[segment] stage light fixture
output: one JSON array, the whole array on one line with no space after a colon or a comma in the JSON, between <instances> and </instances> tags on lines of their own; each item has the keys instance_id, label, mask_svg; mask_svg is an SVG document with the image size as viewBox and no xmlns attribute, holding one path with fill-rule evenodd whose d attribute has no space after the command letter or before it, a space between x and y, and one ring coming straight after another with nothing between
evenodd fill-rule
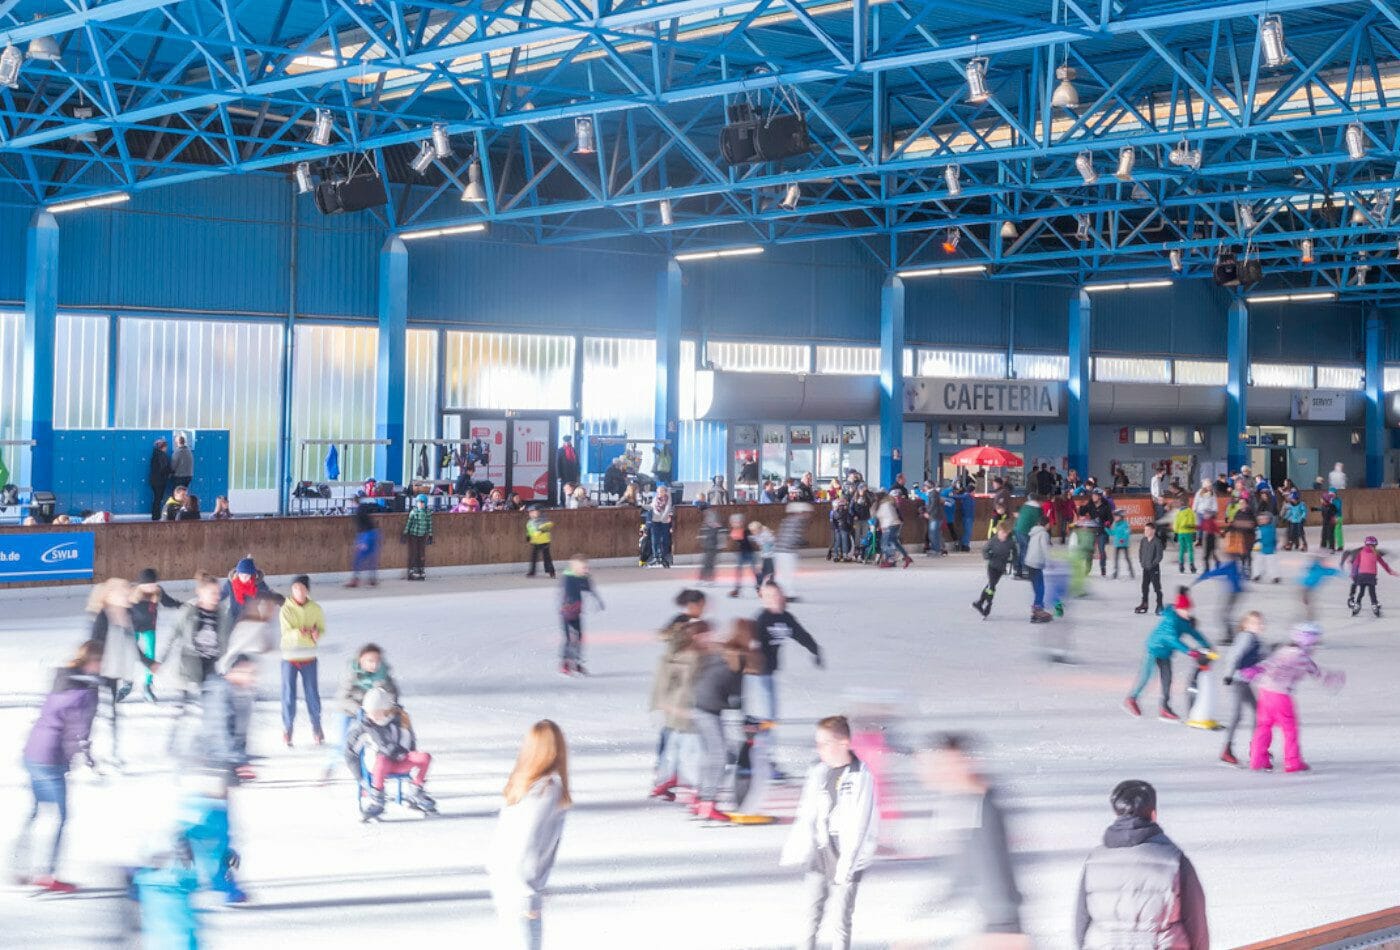
<instances>
[{"instance_id":1,"label":"stage light fixture","mask_svg":"<svg viewBox=\"0 0 1400 950\"><path fill-rule=\"evenodd\" d=\"M1260 28L1260 45L1265 67L1272 69L1278 69L1288 64L1290 58L1286 50L1284 30L1281 19L1277 14L1263 17Z\"/></svg>"},{"instance_id":2,"label":"stage light fixture","mask_svg":"<svg viewBox=\"0 0 1400 950\"><path fill-rule=\"evenodd\" d=\"M436 123L432 125L431 138L432 148L436 158L441 159L449 158L452 154L450 136L445 125L441 123Z\"/></svg>"},{"instance_id":3,"label":"stage light fixture","mask_svg":"<svg viewBox=\"0 0 1400 950\"><path fill-rule=\"evenodd\" d=\"M592 118L587 116L580 116L575 118L575 133L576 139L574 153L584 155L596 153L596 142L594 124Z\"/></svg>"},{"instance_id":4,"label":"stage light fixture","mask_svg":"<svg viewBox=\"0 0 1400 950\"><path fill-rule=\"evenodd\" d=\"M1365 129L1361 122L1353 122L1347 126L1344 135L1345 147L1350 158L1355 161L1363 159L1368 151Z\"/></svg>"},{"instance_id":5,"label":"stage light fixture","mask_svg":"<svg viewBox=\"0 0 1400 950\"><path fill-rule=\"evenodd\" d=\"M420 149L410 163L410 168L418 175L423 175L432 164L434 160L434 150L431 142L425 141L420 144Z\"/></svg>"},{"instance_id":6,"label":"stage light fixture","mask_svg":"<svg viewBox=\"0 0 1400 950\"><path fill-rule=\"evenodd\" d=\"M1090 216L1087 214L1076 215L1077 219L1076 238L1082 243L1087 243L1090 239L1092 235Z\"/></svg>"},{"instance_id":7,"label":"stage light fixture","mask_svg":"<svg viewBox=\"0 0 1400 950\"><path fill-rule=\"evenodd\" d=\"M306 194L312 192L315 187L309 162L300 162L295 166L294 173L294 177L299 194Z\"/></svg>"},{"instance_id":8,"label":"stage light fixture","mask_svg":"<svg viewBox=\"0 0 1400 950\"><path fill-rule=\"evenodd\" d=\"M329 144L333 128L332 113L328 109L318 107L309 140L314 145L323 147Z\"/></svg>"},{"instance_id":9,"label":"stage light fixture","mask_svg":"<svg viewBox=\"0 0 1400 950\"><path fill-rule=\"evenodd\" d=\"M1300 243L1300 260L1302 264L1312 264L1314 261L1314 241L1310 238L1305 238Z\"/></svg>"},{"instance_id":10,"label":"stage light fixture","mask_svg":"<svg viewBox=\"0 0 1400 950\"><path fill-rule=\"evenodd\" d=\"M791 211L797 208L801 200L802 195L800 185L796 183L791 183L786 186L783 196L779 202L779 207L784 210Z\"/></svg>"},{"instance_id":11,"label":"stage light fixture","mask_svg":"<svg viewBox=\"0 0 1400 950\"><path fill-rule=\"evenodd\" d=\"M956 166L950 165L945 167L944 177L947 187L949 198L956 198L960 196L962 192L962 187L960 179L959 170Z\"/></svg>"},{"instance_id":12,"label":"stage light fixture","mask_svg":"<svg viewBox=\"0 0 1400 950\"><path fill-rule=\"evenodd\" d=\"M968 87L967 102L975 104L985 103L990 97L990 93L986 83L986 72L988 61L985 57L975 57L970 60L965 68L965 75Z\"/></svg>"},{"instance_id":13,"label":"stage light fixture","mask_svg":"<svg viewBox=\"0 0 1400 950\"><path fill-rule=\"evenodd\" d=\"M18 78L24 62L24 54L17 46L9 45L0 53L0 86L13 89L18 87Z\"/></svg>"},{"instance_id":14,"label":"stage light fixture","mask_svg":"<svg viewBox=\"0 0 1400 950\"><path fill-rule=\"evenodd\" d=\"M1118 163L1115 172L1115 177L1124 182L1132 180L1135 163L1135 149L1130 146L1123 146L1119 152Z\"/></svg>"},{"instance_id":15,"label":"stage light fixture","mask_svg":"<svg viewBox=\"0 0 1400 950\"><path fill-rule=\"evenodd\" d=\"M46 35L33 37L27 45L27 59L47 62L58 62L61 58L60 48L54 37ZM36 17L34 22L38 23L41 18Z\"/></svg>"},{"instance_id":16,"label":"stage light fixture","mask_svg":"<svg viewBox=\"0 0 1400 950\"><path fill-rule=\"evenodd\" d=\"M1256 227L1257 223L1251 206L1247 203L1242 202L1237 205L1237 215L1240 228L1244 231L1251 231Z\"/></svg>"},{"instance_id":17,"label":"stage light fixture","mask_svg":"<svg viewBox=\"0 0 1400 950\"><path fill-rule=\"evenodd\" d=\"M660 221L663 226L671 226L674 222L673 208L670 199L662 199L658 204L658 208Z\"/></svg>"},{"instance_id":18,"label":"stage light fixture","mask_svg":"<svg viewBox=\"0 0 1400 950\"><path fill-rule=\"evenodd\" d=\"M941 245L942 250L947 254L951 254L955 252L960 242L961 230L955 227L950 227L946 229L944 239Z\"/></svg>"},{"instance_id":19,"label":"stage light fixture","mask_svg":"<svg viewBox=\"0 0 1400 950\"><path fill-rule=\"evenodd\" d=\"M1000 235L1003 240L1014 240L1020 235L1014 221L1008 220L1003 222L1000 229Z\"/></svg>"},{"instance_id":20,"label":"stage light fixture","mask_svg":"<svg viewBox=\"0 0 1400 950\"><path fill-rule=\"evenodd\" d=\"M1173 272L1181 272L1183 267L1183 253L1181 249L1171 249L1169 252L1169 261L1170 267Z\"/></svg>"},{"instance_id":21,"label":"stage light fixture","mask_svg":"<svg viewBox=\"0 0 1400 950\"><path fill-rule=\"evenodd\" d=\"M1098 173L1094 167L1092 153L1088 151L1082 151L1076 156L1074 164L1081 176L1085 185L1094 185L1098 180Z\"/></svg>"},{"instance_id":22,"label":"stage light fixture","mask_svg":"<svg viewBox=\"0 0 1400 950\"><path fill-rule=\"evenodd\" d=\"M95 114L95 110L91 105L84 103L73 108L72 115L75 120L81 122L91 119ZM95 130L88 129L75 133L73 137L74 141L85 143L94 143L98 141L98 136Z\"/></svg>"},{"instance_id":23,"label":"stage light fixture","mask_svg":"<svg viewBox=\"0 0 1400 950\"><path fill-rule=\"evenodd\" d=\"M1202 152L1198 149L1192 149L1187 141L1184 139L1169 151L1168 158L1169 163L1176 166L1189 168L1198 171L1202 163Z\"/></svg>"}]
</instances>

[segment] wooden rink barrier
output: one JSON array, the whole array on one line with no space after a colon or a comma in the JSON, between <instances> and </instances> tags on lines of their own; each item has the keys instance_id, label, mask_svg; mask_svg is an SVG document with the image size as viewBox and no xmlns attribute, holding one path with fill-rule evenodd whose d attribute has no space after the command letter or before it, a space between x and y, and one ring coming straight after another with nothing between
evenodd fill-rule
<instances>
[{"instance_id":1,"label":"wooden rink barrier","mask_svg":"<svg viewBox=\"0 0 1400 950\"><path fill-rule=\"evenodd\" d=\"M1237 950L1397 950L1400 946L1400 906L1324 925L1241 947Z\"/></svg>"},{"instance_id":2,"label":"wooden rink barrier","mask_svg":"<svg viewBox=\"0 0 1400 950\"><path fill-rule=\"evenodd\" d=\"M133 576L150 566L166 579L187 578L204 569L221 577L244 555L253 555L262 571L271 575L349 571L355 523L349 516L304 516L185 522L120 522L108 524L0 528L0 537L17 532L93 532L95 551L94 580ZM427 554L430 567L524 563L529 557L522 512L456 514L434 513L434 543ZM546 515L555 525L552 549L556 561L577 553L596 559L636 557L642 509L605 507L575 510L549 510ZM1343 492L1346 524L1400 523L1400 489L1356 489ZM407 515L386 513L373 516L381 531L381 569L394 570L406 567L406 546L398 541ZM678 555L698 554L701 510L688 505L677 508L673 525L673 550ZM726 532L731 512L776 529L786 512L783 504L717 506L714 510ZM927 527L913 502L901 504L904 523L900 536L912 554L921 550ZM806 535L809 549L822 550L830 545L829 504L815 503ZM973 533L974 549L986 538L990 501L979 497ZM1302 493L1310 507L1319 503L1317 491ZM1351 527L1347 528L1347 544L1360 542ZM1308 525L1318 525L1318 514L1310 512ZM1316 527L1309 534L1309 545L1316 543ZM1014 499L1013 515L1023 499Z\"/></svg>"}]
</instances>

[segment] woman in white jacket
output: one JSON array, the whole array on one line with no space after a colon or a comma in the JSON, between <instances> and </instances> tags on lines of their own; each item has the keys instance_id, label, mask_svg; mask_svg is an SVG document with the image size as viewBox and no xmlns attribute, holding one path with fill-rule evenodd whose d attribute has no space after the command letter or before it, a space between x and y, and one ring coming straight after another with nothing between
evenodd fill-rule
<instances>
[{"instance_id":1,"label":"woman in white jacket","mask_svg":"<svg viewBox=\"0 0 1400 950\"><path fill-rule=\"evenodd\" d=\"M504 946L524 950L538 950L542 945L542 893L548 882L562 834L566 810L573 804L569 793L566 742L561 730L552 720L536 721L526 736L504 791L505 804L499 815L488 870Z\"/></svg>"}]
</instances>

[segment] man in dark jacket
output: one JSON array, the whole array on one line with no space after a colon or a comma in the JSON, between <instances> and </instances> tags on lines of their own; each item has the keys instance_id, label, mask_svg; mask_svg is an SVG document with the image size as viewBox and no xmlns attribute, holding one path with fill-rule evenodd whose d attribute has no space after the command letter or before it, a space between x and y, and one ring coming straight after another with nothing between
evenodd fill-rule
<instances>
[{"instance_id":1,"label":"man in dark jacket","mask_svg":"<svg viewBox=\"0 0 1400 950\"><path fill-rule=\"evenodd\" d=\"M1088 855L1081 878L1076 915L1075 946L1081 950L1113 950L1124 947L1147 946L1207 950L1210 945L1204 892L1191 862L1156 823L1157 803L1155 788L1142 780L1120 782L1109 799L1117 818L1106 830L1102 844Z\"/></svg>"},{"instance_id":2,"label":"man in dark jacket","mask_svg":"<svg viewBox=\"0 0 1400 950\"><path fill-rule=\"evenodd\" d=\"M1160 566L1165 550L1164 528L1160 525L1151 524L1146 527L1139 545L1139 559L1142 570L1141 601L1134 613L1145 614L1148 609L1149 586L1155 591L1155 613L1160 616L1163 611L1163 603Z\"/></svg>"},{"instance_id":3,"label":"man in dark jacket","mask_svg":"<svg viewBox=\"0 0 1400 950\"><path fill-rule=\"evenodd\" d=\"M153 496L151 511L151 521L160 521L166 496L167 487L172 475L172 462L167 450L168 444L164 438L160 438L155 441L149 462L147 482Z\"/></svg>"},{"instance_id":4,"label":"man in dark jacket","mask_svg":"<svg viewBox=\"0 0 1400 950\"><path fill-rule=\"evenodd\" d=\"M565 435L562 440L562 445L556 450L555 469L555 477L560 483L578 484L581 476L581 468L577 451L573 445L571 436Z\"/></svg>"},{"instance_id":5,"label":"man in dark jacket","mask_svg":"<svg viewBox=\"0 0 1400 950\"><path fill-rule=\"evenodd\" d=\"M1113 505L1102 490L1096 487L1092 491L1089 501L1079 508L1080 515L1091 519L1095 526L1094 549L1099 559L1101 576L1106 576L1106 554L1108 531L1115 519Z\"/></svg>"}]
</instances>

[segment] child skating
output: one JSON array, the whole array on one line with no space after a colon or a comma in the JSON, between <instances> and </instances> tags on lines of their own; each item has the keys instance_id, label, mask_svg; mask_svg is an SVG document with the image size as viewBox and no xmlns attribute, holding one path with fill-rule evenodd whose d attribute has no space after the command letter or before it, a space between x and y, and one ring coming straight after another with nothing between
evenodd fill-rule
<instances>
[{"instance_id":1,"label":"child skating","mask_svg":"<svg viewBox=\"0 0 1400 950\"><path fill-rule=\"evenodd\" d=\"M1253 713L1257 724L1258 715L1257 700L1253 686L1238 675L1240 671L1258 665L1268 654L1268 650L1262 640L1263 628L1263 615L1258 611L1250 611L1242 619L1233 647L1222 672L1222 683L1229 692L1231 713L1220 761L1226 765L1237 766L1239 762L1232 749L1234 737L1247 707Z\"/></svg>"},{"instance_id":2,"label":"child skating","mask_svg":"<svg viewBox=\"0 0 1400 950\"><path fill-rule=\"evenodd\" d=\"M428 495L420 494L415 497L414 505L405 522L403 537L408 546L408 560L406 580L426 581L426 548L433 541L432 516L428 508Z\"/></svg>"},{"instance_id":3,"label":"child skating","mask_svg":"<svg viewBox=\"0 0 1400 950\"><path fill-rule=\"evenodd\" d=\"M1114 521L1108 530L1109 540L1113 550L1113 562L1114 566L1113 579L1118 579L1120 570L1120 562L1126 563L1130 579L1137 579L1129 547L1131 535L1131 526L1126 517L1126 512L1118 508L1114 513Z\"/></svg>"},{"instance_id":4,"label":"child skating","mask_svg":"<svg viewBox=\"0 0 1400 950\"><path fill-rule=\"evenodd\" d=\"M551 550L553 522L545 520L540 507L532 507L529 512L525 526L527 540L531 546L530 566L525 576L533 578L536 574L536 565L542 560L545 574L551 579L556 576Z\"/></svg>"},{"instance_id":5,"label":"child skating","mask_svg":"<svg viewBox=\"0 0 1400 950\"><path fill-rule=\"evenodd\" d=\"M1173 521L1173 529L1178 543L1178 573L1185 573L1189 561L1190 573L1196 574L1195 554L1194 549L1197 525L1195 512L1188 506L1183 506L1177 511Z\"/></svg>"},{"instance_id":6,"label":"child skating","mask_svg":"<svg viewBox=\"0 0 1400 950\"><path fill-rule=\"evenodd\" d=\"M346 738L345 762L357 781L361 780L362 762L369 771L367 797L361 808L362 820L377 819L385 810L385 780L392 775L411 775L413 794L406 804L426 814L436 814L436 804L423 788L433 756L416 748L416 737L408 721L392 695L380 685L368 690L364 698L360 719L351 726Z\"/></svg>"},{"instance_id":7,"label":"child skating","mask_svg":"<svg viewBox=\"0 0 1400 950\"><path fill-rule=\"evenodd\" d=\"M1304 678L1320 678L1328 688L1339 688L1345 681L1341 672L1325 671L1313 661L1312 654L1321 636L1319 627L1306 622L1295 629L1291 644L1280 648L1256 665L1242 670L1237 675L1256 687L1258 704L1256 725L1250 755L1250 769L1258 771L1271 769L1269 753L1274 726L1279 727L1283 734L1285 771L1289 773L1308 771L1311 767L1302 759L1298 735L1299 726L1292 694Z\"/></svg>"},{"instance_id":8,"label":"child skating","mask_svg":"<svg viewBox=\"0 0 1400 950\"><path fill-rule=\"evenodd\" d=\"M1155 593L1155 614L1159 616L1163 613L1163 597L1161 579L1161 564L1165 549L1164 529L1152 522L1145 526L1143 536L1139 543L1138 558L1142 570L1141 593L1141 602L1135 609L1135 613L1144 614L1148 612L1149 588Z\"/></svg>"},{"instance_id":9,"label":"child skating","mask_svg":"<svg viewBox=\"0 0 1400 950\"><path fill-rule=\"evenodd\" d=\"M1137 680L1123 704L1126 711L1133 717L1141 717L1141 710L1138 701L1150 678L1154 665L1158 671L1161 687L1161 704L1158 718L1167 722L1179 722L1180 718L1170 707L1170 693L1172 678L1172 658L1175 652L1185 652L1195 660L1204 655L1215 659L1211 644L1196 628L1191 613L1192 604L1187 588L1180 588L1172 611L1166 614L1149 635L1146 645L1146 650ZM1184 641L1185 636L1195 640L1200 649L1189 647Z\"/></svg>"},{"instance_id":10,"label":"child skating","mask_svg":"<svg viewBox=\"0 0 1400 950\"><path fill-rule=\"evenodd\" d=\"M987 581L978 598L972 605L982 616L984 620L989 616L998 583L1005 574L1014 553L1014 543L1011 538L1012 526L1010 521L1004 519L998 526L995 533L984 545L983 555L987 568Z\"/></svg>"},{"instance_id":11,"label":"child skating","mask_svg":"<svg viewBox=\"0 0 1400 950\"><path fill-rule=\"evenodd\" d=\"M1259 571L1252 579L1257 582L1271 581L1277 585L1281 580L1277 567L1277 527L1270 512L1261 509L1257 517L1257 537L1259 549Z\"/></svg>"},{"instance_id":12,"label":"child skating","mask_svg":"<svg viewBox=\"0 0 1400 950\"><path fill-rule=\"evenodd\" d=\"M1358 615L1362 609L1363 597L1368 595L1373 613L1377 617L1381 617L1381 606L1378 601L1376 591L1378 568L1382 569L1391 576L1396 576L1396 572L1391 569L1378 547L1378 539L1374 536L1367 536L1360 548L1345 552L1342 558L1343 567L1349 562L1352 564L1352 586L1347 602L1352 616Z\"/></svg>"},{"instance_id":13,"label":"child skating","mask_svg":"<svg viewBox=\"0 0 1400 950\"><path fill-rule=\"evenodd\" d=\"M585 592L593 597L599 610L604 610L604 604L592 585L587 558L575 554L571 559L564 573L560 611L563 638L561 648L561 674L566 675L585 675L586 671L581 659L583 598Z\"/></svg>"}]
</instances>

